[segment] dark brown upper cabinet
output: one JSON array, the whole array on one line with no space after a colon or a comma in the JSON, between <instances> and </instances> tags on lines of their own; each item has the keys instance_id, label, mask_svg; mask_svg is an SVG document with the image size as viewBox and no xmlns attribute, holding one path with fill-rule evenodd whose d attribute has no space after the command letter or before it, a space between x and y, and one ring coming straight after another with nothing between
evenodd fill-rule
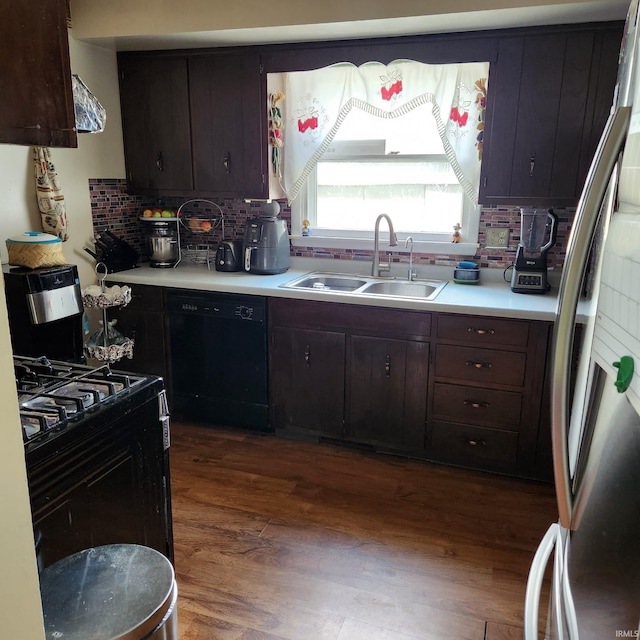
<instances>
[{"instance_id":1,"label":"dark brown upper cabinet","mask_svg":"<svg viewBox=\"0 0 640 640\"><path fill-rule=\"evenodd\" d=\"M192 54L161 53L141 54L119 54L121 97L127 178L131 192L171 195L226 196L264 198L269 192L264 168L267 156L266 133L266 81L261 72L260 56L255 54L222 54L209 52Z\"/></svg>"},{"instance_id":2,"label":"dark brown upper cabinet","mask_svg":"<svg viewBox=\"0 0 640 640\"><path fill-rule=\"evenodd\" d=\"M128 185L131 193L155 193L160 192L180 194L194 190L191 160L191 144L187 58L155 55L140 57L119 57L119 67L124 146Z\"/></svg>"},{"instance_id":3,"label":"dark brown upper cabinet","mask_svg":"<svg viewBox=\"0 0 640 640\"><path fill-rule=\"evenodd\" d=\"M498 62L490 72L487 117L479 199L482 204L509 204L549 206L576 206L592 158L612 104L621 36L620 25L611 26L587 27L504 38L500 40Z\"/></svg>"},{"instance_id":4,"label":"dark brown upper cabinet","mask_svg":"<svg viewBox=\"0 0 640 640\"><path fill-rule=\"evenodd\" d=\"M65 0L41 0L37 3L25 2L4 2L0 4L0 57L3 62L0 80L0 143L56 147L77 147L70 64Z\"/></svg>"},{"instance_id":5,"label":"dark brown upper cabinet","mask_svg":"<svg viewBox=\"0 0 640 640\"><path fill-rule=\"evenodd\" d=\"M189 64L191 119L193 154L194 190L198 192L232 196L262 198L268 196L268 184L265 167L266 161L266 81L261 71L260 55L255 54L238 55L213 55L191 58Z\"/></svg>"}]
</instances>

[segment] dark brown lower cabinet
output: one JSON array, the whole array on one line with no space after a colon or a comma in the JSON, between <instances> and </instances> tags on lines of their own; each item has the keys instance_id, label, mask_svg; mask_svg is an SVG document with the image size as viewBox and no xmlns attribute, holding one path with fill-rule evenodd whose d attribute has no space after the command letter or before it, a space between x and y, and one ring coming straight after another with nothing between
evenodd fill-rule
<instances>
[{"instance_id":1,"label":"dark brown lower cabinet","mask_svg":"<svg viewBox=\"0 0 640 640\"><path fill-rule=\"evenodd\" d=\"M271 347L271 378L273 417L276 430L294 433L298 431L317 433L322 436L342 438L344 427L345 337L345 333L281 327L275 327L272 332Z\"/></svg>"},{"instance_id":2,"label":"dark brown lower cabinet","mask_svg":"<svg viewBox=\"0 0 640 640\"><path fill-rule=\"evenodd\" d=\"M274 428L279 435L332 439L379 449L416 454L424 450L429 344L425 339L429 334L432 315L417 312L285 299L271 299L269 309L271 329L270 360L271 402Z\"/></svg>"},{"instance_id":3,"label":"dark brown lower cabinet","mask_svg":"<svg viewBox=\"0 0 640 640\"><path fill-rule=\"evenodd\" d=\"M548 460L539 455L549 440L548 425L543 404L550 326L547 322L461 315L437 314L435 318L434 353L429 385L429 416L427 432L427 456L433 460L465 467L542 479L549 478Z\"/></svg>"},{"instance_id":4,"label":"dark brown lower cabinet","mask_svg":"<svg viewBox=\"0 0 640 640\"><path fill-rule=\"evenodd\" d=\"M424 444L426 409L426 395L429 353L429 343L368 336L352 335L350 339L346 435L349 440L405 451L423 450Z\"/></svg>"},{"instance_id":5,"label":"dark brown lower cabinet","mask_svg":"<svg viewBox=\"0 0 640 640\"><path fill-rule=\"evenodd\" d=\"M109 318L117 320L116 329L125 336L134 340L133 359L124 359L118 363L117 368L123 370L142 374L159 376L166 380L168 376L166 350L164 300L164 291L162 287L134 284L130 285L132 292L131 302L126 306L121 308L115 307L109 311Z\"/></svg>"},{"instance_id":6,"label":"dark brown lower cabinet","mask_svg":"<svg viewBox=\"0 0 640 640\"><path fill-rule=\"evenodd\" d=\"M271 299L269 308L271 328L270 362L271 408L276 433L285 436L327 438L378 450L410 455L427 460L493 472L549 480L547 403L543 402L550 326L547 322L391 309L285 299Z\"/></svg>"}]
</instances>

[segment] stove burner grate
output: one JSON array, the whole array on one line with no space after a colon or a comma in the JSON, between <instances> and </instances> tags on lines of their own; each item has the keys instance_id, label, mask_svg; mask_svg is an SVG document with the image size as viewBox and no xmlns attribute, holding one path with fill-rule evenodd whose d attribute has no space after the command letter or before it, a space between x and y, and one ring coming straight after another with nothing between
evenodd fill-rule
<instances>
[{"instance_id":1,"label":"stove burner grate","mask_svg":"<svg viewBox=\"0 0 640 640\"><path fill-rule=\"evenodd\" d=\"M143 376L134 376L120 372L112 372L108 365L93 367L49 360L45 357L33 358L14 356L14 366L24 440L27 442L49 430L63 428L70 422L81 419L86 413L96 410L106 402L110 402L145 380Z\"/></svg>"}]
</instances>

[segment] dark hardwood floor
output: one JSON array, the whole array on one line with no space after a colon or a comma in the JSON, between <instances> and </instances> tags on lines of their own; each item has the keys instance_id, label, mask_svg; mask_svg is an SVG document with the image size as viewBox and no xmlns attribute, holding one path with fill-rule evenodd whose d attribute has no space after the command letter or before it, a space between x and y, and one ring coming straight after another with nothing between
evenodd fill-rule
<instances>
[{"instance_id":1,"label":"dark hardwood floor","mask_svg":"<svg viewBox=\"0 0 640 640\"><path fill-rule=\"evenodd\" d=\"M222 639L227 640L492 640L521 638L526 577L533 554L546 529L557 516L552 486L327 445L286 440L266 435L173 422L171 458L176 573L179 590L180 640Z\"/></svg>"}]
</instances>

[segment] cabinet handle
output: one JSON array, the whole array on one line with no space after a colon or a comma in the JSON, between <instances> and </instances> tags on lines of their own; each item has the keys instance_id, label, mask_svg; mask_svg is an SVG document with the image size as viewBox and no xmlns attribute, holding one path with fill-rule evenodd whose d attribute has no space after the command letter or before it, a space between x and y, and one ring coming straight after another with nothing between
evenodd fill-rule
<instances>
[{"instance_id":1,"label":"cabinet handle","mask_svg":"<svg viewBox=\"0 0 640 640\"><path fill-rule=\"evenodd\" d=\"M465 400L464 403L465 406L470 406L470 407L475 409L482 408L486 408L490 406L490 403L486 402L479 402L471 400Z\"/></svg>"},{"instance_id":2,"label":"cabinet handle","mask_svg":"<svg viewBox=\"0 0 640 640\"><path fill-rule=\"evenodd\" d=\"M224 156L223 165L226 173L229 174L231 173L231 155L228 151L225 157Z\"/></svg>"},{"instance_id":3,"label":"cabinet handle","mask_svg":"<svg viewBox=\"0 0 640 640\"><path fill-rule=\"evenodd\" d=\"M156 157L156 166L158 170L158 171L162 172L164 169L163 157L162 152L158 152L157 156Z\"/></svg>"},{"instance_id":4,"label":"cabinet handle","mask_svg":"<svg viewBox=\"0 0 640 640\"><path fill-rule=\"evenodd\" d=\"M467 331L470 333L474 333L478 335L493 335L495 334L495 330L491 329L481 329L472 327L468 327Z\"/></svg>"},{"instance_id":5,"label":"cabinet handle","mask_svg":"<svg viewBox=\"0 0 640 640\"><path fill-rule=\"evenodd\" d=\"M385 368L385 375L387 378L390 377L391 371L391 359L390 354L387 354L385 360L385 365L384 370Z\"/></svg>"},{"instance_id":6,"label":"cabinet handle","mask_svg":"<svg viewBox=\"0 0 640 640\"><path fill-rule=\"evenodd\" d=\"M486 441L482 439L479 439L479 440L463 437L463 439L468 445L473 446L484 446L486 445Z\"/></svg>"},{"instance_id":7,"label":"cabinet handle","mask_svg":"<svg viewBox=\"0 0 640 640\"><path fill-rule=\"evenodd\" d=\"M536 154L534 153L533 153L530 158L530 177L533 177L535 169L536 158Z\"/></svg>"},{"instance_id":8,"label":"cabinet handle","mask_svg":"<svg viewBox=\"0 0 640 640\"><path fill-rule=\"evenodd\" d=\"M309 367L310 365L310 346L306 344L304 355L305 366Z\"/></svg>"},{"instance_id":9,"label":"cabinet handle","mask_svg":"<svg viewBox=\"0 0 640 640\"><path fill-rule=\"evenodd\" d=\"M481 369L485 368L490 369L492 368L492 363L488 362L478 362L469 360L465 362L467 366L472 367L477 369Z\"/></svg>"}]
</instances>

